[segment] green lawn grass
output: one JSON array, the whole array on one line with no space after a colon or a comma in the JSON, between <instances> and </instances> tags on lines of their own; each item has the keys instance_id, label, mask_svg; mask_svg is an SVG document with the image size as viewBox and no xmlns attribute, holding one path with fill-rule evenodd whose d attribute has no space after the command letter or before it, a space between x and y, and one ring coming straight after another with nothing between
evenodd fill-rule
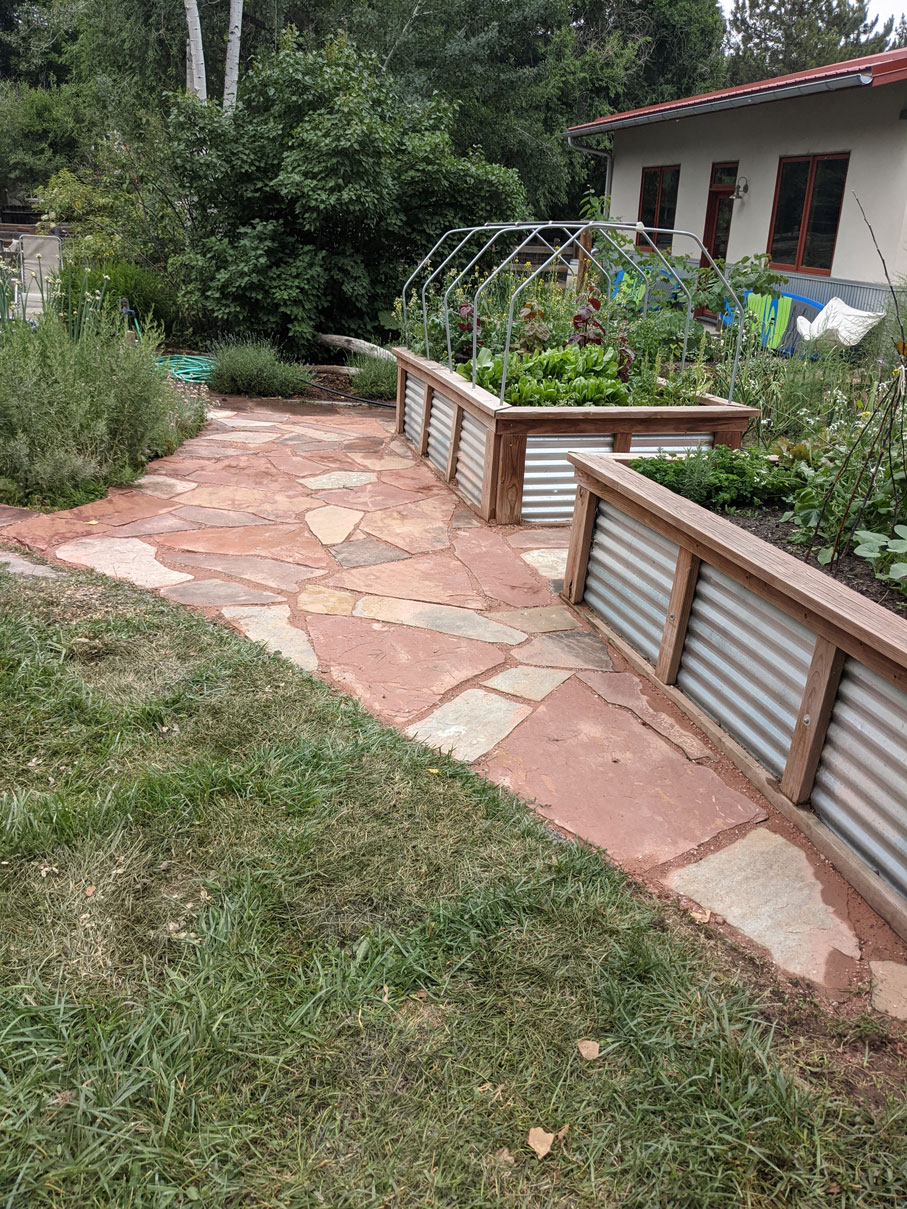
<instances>
[{"instance_id":1,"label":"green lawn grass","mask_svg":"<svg viewBox=\"0 0 907 1209\"><path fill-rule=\"evenodd\" d=\"M596 854L553 836L518 801L376 723L359 707L261 649L159 599L88 574L28 582L0 573L0 783L3 809L0 878L0 1205L14 1209L190 1206L237 1209L551 1207L897 1206L907 1199L907 1148L896 1041L864 1020L803 1041L790 1026L771 1035L781 992L757 993L745 965L674 910L644 895ZM532 1126L553 1132L570 1128L541 1162L526 1145ZM575 1048L580 1037L599 1041L601 1056L585 1062ZM813 1028L818 1015L804 1006L795 1018Z\"/></svg>"}]
</instances>

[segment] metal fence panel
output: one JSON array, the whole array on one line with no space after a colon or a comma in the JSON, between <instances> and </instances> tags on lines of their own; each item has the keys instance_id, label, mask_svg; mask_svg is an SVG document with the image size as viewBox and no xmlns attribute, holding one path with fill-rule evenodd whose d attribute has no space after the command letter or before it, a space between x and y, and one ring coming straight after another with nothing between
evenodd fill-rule
<instances>
[{"instance_id":1,"label":"metal fence panel","mask_svg":"<svg viewBox=\"0 0 907 1209\"><path fill-rule=\"evenodd\" d=\"M461 427L457 458L456 481L464 496L477 507L481 506L485 469L485 446L487 429L471 414L464 411Z\"/></svg>"},{"instance_id":2,"label":"metal fence panel","mask_svg":"<svg viewBox=\"0 0 907 1209\"><path fill-rule=\"evenodd\" d=\"M815 812L877 872L903 895L907 896L907 694L853 659L846 660L811 799Z\"/></svg>"},{"instance_id":3,"label":"metal fence panel","mask_svg":"<svg viewBox=\"0 0 907 1209\"><path fill-rule=\"evenodd\" d=\"M609 626L652 664L656 662L667 615L678 551L676 544L610 505L601 501L597 510L583 599Z\"/></svg>"},{"instance_id":4,"label":"metal fence panel","mask_svg":"<svg viewBox=\"0 0 907 1209\"><path fill-rule=\"evenodd\" d=\"M442 473L446 472L456 408L453 401L435 391L429 419L428 460Z\"/></svg>"},{"instance_id":5,"label":"metal fence panel","mask_svg":"<svg viewBox=\"0 0 907 1209\"><path fill-rule=\"evenodd\" d=\"M610 452L613 444L612 435L544 436L529 436L527 440L521 517L524 522L549 523L555 521L568 521L572 518L576 494L575 470L567 457L568 452Z\"/></svg>"},{"instance_id":6,"label":"metal fence panel","mask_svg":"<svg viewBox=\"0 0 907 1209\"><path fill-rule=\"evenodd\" d=\"M418 448L421 435L422 420L424 411L426 384L412 374L407 372L405 390L404 428L407 439Z\"/></svg>"},{"instance_id":7,"label":"metal fence panel","mask_svg":"<svg viewBox=\"0 0 907 1209\"><path fill-rule=\"evenodd\" d=\"M713 435L709 433L700 434L692 433L666 434L639 435L631 438L630 452L640 457L653 457L662 451L667 454L676 454L698 449L708 449L713 447Z\"/></svg>"},{"instance_id":8,"label":"metal fence panel","mask_svg":"<svg viewBox=\"0 0 907 1209\"><path fill-rule=\"evenodd\" d=\"M678 687L735 738L771 772L779 778L785 766L815 644L815 635L771 604L707 564L701 566L677 680Z\"/></svg>"},{"instance_id":9,"label":"metal fence panel","mask_svg":"<svg viewBox=\"0 0 907 1209\"><path fill-rule=\"evenodd\" d=\"M838 297L848 305L865 311L876 312L886 310L890 299L890 293L884 283L876 284L792 273L787 275L787 280L783 288L788 291L814 300L818 306L823 306L834 297Z\"/></svg>"}]
</instances>

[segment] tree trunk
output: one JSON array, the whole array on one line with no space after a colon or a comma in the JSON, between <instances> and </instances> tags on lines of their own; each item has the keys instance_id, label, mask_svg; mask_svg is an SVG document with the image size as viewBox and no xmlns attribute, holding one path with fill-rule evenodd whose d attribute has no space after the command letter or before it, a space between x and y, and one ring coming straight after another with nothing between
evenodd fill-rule
<instances>
[{"instance_id":1,"label":"tree trunk","mask_svg":"<svg viewBox=\"0 0 907 1209\"><path fill-rule=\"evenodd\" d=\"M207 99L206 77L203 45L197 0L184 0L188 31L188 43L189 49L188 62L191 72L187 79L187 90L197 96L203 101Z\"/></svg>"},{"instance_id":2,"label":"tree trunk","mask_svg":"<svg viewBox=\"0 0 907 1209\"><path fill-rule=\"evenodd\" d=\"M327 346L344 350L350 352L367 355L379 359L395 361L395 357L391 352L372 343L356 338L340 335L318 333L316 337L318 342Z\"/></svg>"},{"instance_id":3,"label":"tree trunk","mask_svg":"<svg viewBox=\"0 0 907 1209\"><path fill-rule=\"evenodd\" d=\"M238 82L240 49L243 11L243 0L230 0L229 18L224 83L223 105L226 110L235 106Z\"/></svg>"}]
</instances>

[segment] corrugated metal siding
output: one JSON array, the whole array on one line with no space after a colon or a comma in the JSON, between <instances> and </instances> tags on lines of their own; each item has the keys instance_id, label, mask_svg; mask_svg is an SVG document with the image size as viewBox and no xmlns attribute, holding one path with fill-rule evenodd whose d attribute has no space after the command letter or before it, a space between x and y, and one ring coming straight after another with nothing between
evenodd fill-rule
<instances>
[{"instance_id":1,"label":"corrugated metal siding","mask_svg":"<svg viewBox=\"0 0 907 1209\"><path fill-rule=\"evenodd\" d=\"M612 435L570 436L528 436L527 441L522 506L522 520L528 522L570 521L573 513L576 493L574 469L567 457L568 452L609 452L613 444Z\"/></svg>"},{"instance_id":2,"label":"corrugated metal siding","mask_svg":"<svg viewBox=\"0 0 907 1209\"><path fill-rule=\"evenodd\" d=\"M777 777L783 772L814 648L815 635L763 599L705 563L700 571L677 680L678 687L723 727Z\"/></svg>"},{"instance_id":3,"label":"corrugated metal siding","mask_svg":"<svg viewBox=\"0 0 907 1209\"><path fill-rule=\"evenodd\" d=\"M625 639L652 664L656 662L667 615L678 551L676 545L653 530L602 501L598 508L589 559L583 599L614 631Z\"/></svg>"},{"instance_id":4,"label":"corrugated metal siding","mask_svg":"<svg viewBox=\"0 0 907 1209\"><path fill-rule=\"evenodd\" d=\"M702 434L690 433L672 434L637 435L631 438L630 452L642 457L656 456L661 450L671 455L701 448L706 449L713 447L713 435L709 433Z\"/></svg>"},{"instance_id":5,"label":"corrugated metal siding","mask_svg":"<svg viewBox=\"0 0 907 1209\"><path fill-rule=\"evenodd\" d=\"M798 294L810 299L823 306L834 297L838 297L848 305L864 311L885 311L890 297L885 284L875 284L801 274L789 274L784 289L791 293Z\"/></svg>"},{"instance_id":6,"label":"corrugated metal siding","mask_svg":"<svg viewBox=\"0 0 907 1209\"><path fill-rule=\"evenodd\" d=\"M425 397L426 384L408 372L406 378L405 395L404 428L406 436L411 443L418 447L420 439Z\"/></svg>"},{"instance_id":7,"label":"corrugated metal siding","mask_svg":"<svg viewBox=\"0 0 907 1209\"><path fill-rule=\"evenodd\" d=\"M851 658L846 661L811 799L814 811L887 881L902 894L907 896L907 694Z\"/></svg>"},{"instance_id":8,"label":"corrugated metal siding","mask_svg":"<svg viewBox=\"0 0 907 1209\"><path fill-rule=\"evenodd\" d=\"M456 481L464 496L477 507L481 506L485 467L485 454L486 428L470 413L464 412L461 428L457 459Z\"/></svg>"},{"instance_id":9,"label":"corrugated metal siding","mask_svg":"<svg viewBox=\"0 0 907 1209\"><path fill-rule=\"evenodd\" d=\"M442 473L446 472L456 407L451 400L435 391L433 397L429 422L428 459Z\"/></svg>"}]
</instances>

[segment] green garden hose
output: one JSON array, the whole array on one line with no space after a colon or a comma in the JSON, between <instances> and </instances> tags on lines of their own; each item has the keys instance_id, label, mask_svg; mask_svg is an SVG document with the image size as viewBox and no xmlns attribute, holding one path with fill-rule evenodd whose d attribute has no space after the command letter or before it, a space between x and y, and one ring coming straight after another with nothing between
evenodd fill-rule
<instances>
[{"instance_id":1,"label":"green garden hose","mask_svg":"<svg viewBox=\"0 0 907 1209\"><path fill-rule=\"evenodd\" d=\"M208 382L214 362L211 357L192 355L172 355L159 357L157 363L171 376L182 382L199 384Z\"/></svg>"}]
</instances>

